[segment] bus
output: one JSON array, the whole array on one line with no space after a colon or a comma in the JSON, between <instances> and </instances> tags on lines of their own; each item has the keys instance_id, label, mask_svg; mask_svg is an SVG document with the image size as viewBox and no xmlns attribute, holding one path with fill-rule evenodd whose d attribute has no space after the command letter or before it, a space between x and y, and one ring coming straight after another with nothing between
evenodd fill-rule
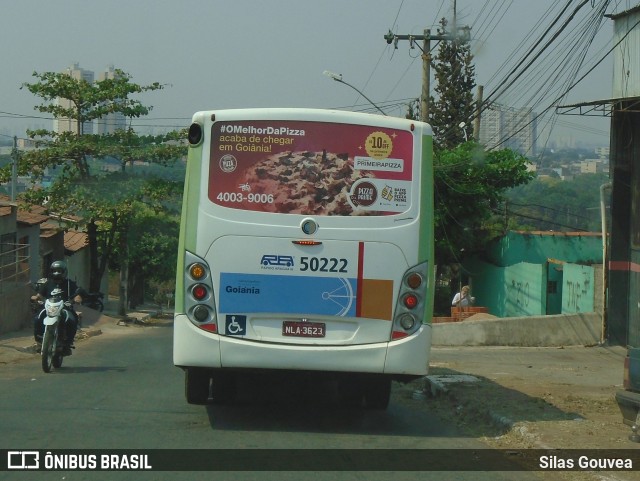
<instances>
[{"instance_id":1,"label":"bus","mask_svg":"<svg viewBox=\"0 0 640 481\"><path fill-rule=\"evenodd\" d=\"M434 287L432 130L428 124L414 120L333 110L272 108L202 111L194 114L188 135L189 143L177 262L173 351L174 365L185 371L185 398L190 404L233 403L238 377L247 372L302 371L329 374L336 379L337 391L345 404L373 409L387 409L393 380L406 382L426 375L429 361Z\"/></svg>"}]
</instances>

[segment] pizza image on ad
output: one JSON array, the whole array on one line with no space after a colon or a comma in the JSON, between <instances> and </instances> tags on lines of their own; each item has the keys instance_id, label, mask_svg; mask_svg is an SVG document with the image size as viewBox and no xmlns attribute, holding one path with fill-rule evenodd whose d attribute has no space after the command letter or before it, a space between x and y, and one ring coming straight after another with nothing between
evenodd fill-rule
<instances>
[{"instance_id":1,"label":"pizza image on ad","mask_svg":"<svg viewBox=\"0 0 640 481\"><path fill-rule=\"evenodd\" d=\"M230 121L213 124L209 180L209 198L214 203L228 208L287 214L348 216L355 215L387 215L401 213L409 209L411 181L412 138L410 132L357 125L344 125L336 123L293 121Z\"/></svg>"}]
</instances>

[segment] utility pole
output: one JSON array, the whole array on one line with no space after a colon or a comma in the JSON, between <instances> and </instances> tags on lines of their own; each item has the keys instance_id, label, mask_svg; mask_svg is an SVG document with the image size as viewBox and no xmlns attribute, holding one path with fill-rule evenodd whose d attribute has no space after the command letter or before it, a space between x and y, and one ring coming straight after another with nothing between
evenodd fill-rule
<instances>
[{"instance_id":1,"label":"utility pole","mask_svg":"<svg viewBox=\"0 0 640 481\"><path fill-rule=\"evenodd\" d=\"M480 142L480 136L481 114L481 109L483 98L483 86L479 84L477 91L476 109L473 128L473 137L476 142Z\"/></svg>"},{"instance_id":2,"label":"utility pole","mask_svg":"<svg viewBox=\"0 0 640 481\"><path fill-rule=\"evenodd\" d=\"M459 40L467 43L470 39L470 27L465 26L458 29L454 24L454 29L452 34L446 34L440 35L436 34L432 35L429 29L425 29L422 35L397 35L392 33L391 30L383 37L389 45L393 43L396 49L399 40L409 40L412 49L416 41L423 40L422 54L423 66L422 91L421 98L421 120L427 122L429 118L430 104L430 77L431 55L431 40L446 41Z\"/></svg>"},{"instance_id":3,"label":"utility pole","mask_svg":"<svg viewBox=\"0 0 640 481\"><path fill-rule=\"evenodd\" d=\"M14 135L13 140L12 158L13 158L12 166L11 185L11 201L14 202L17 196L17 173L18 159L17 140L17 136Z\"/></svg>"}]
</instances>

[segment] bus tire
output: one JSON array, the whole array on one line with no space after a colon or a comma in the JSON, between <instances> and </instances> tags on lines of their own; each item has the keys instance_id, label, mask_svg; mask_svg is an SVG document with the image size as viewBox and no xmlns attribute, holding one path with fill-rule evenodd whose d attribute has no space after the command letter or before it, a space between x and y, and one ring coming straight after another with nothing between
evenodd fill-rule
<instances>
[{"instance_id":1,"label":"bus tire","mask_svg":"<svg viewBox=\"0 0 640 481\"><path fill-rule=\"evenodd\" d=\"M214 372L212 375L212 395L213 403L220 405L231 404L236 400L237 390L237 377L235 373L229 372Z\"/></svg>"},{"instance_id":2,"label":"bus tire","mask_svg":"<svg viewBox=\"0 0 640 481\"><path fill-rule=\"evenodd\" d=\"M210 388L211 375L208 370L199 368L187 368L185 371L185 396L188 403L202 405L208 403Z\"/></svg>"},{"instance_id":3,"label":"bus tire","mask_svg":"<svg viewBox=\"0 0 640 481\"><path fill-rule=\"evenodd\" d=\"M383 410L387 409L390 400L391 388L391 378L384 376L386 377L372 377L365 380L364 392L365 408L373 410Z\"/></svg>"}]
</instances>

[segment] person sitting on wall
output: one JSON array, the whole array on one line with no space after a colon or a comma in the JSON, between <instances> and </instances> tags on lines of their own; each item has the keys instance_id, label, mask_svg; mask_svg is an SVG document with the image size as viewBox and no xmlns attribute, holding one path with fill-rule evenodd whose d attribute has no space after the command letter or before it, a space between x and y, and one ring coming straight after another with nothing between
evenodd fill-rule
<instances>
[{"instance_id":1,"label":"person sitting on wall","mask_svg":"<svg viewBox=\"0 0 640 481\"><path fill-rule=\"evenodd\" d=\"M470 289L468 285L466 285L461 288L461 291L457 293L454 297L452 301L452 306L457 307L468 307L475 303L475 297L470 297Z\"/></svg>"}]
</instances>

